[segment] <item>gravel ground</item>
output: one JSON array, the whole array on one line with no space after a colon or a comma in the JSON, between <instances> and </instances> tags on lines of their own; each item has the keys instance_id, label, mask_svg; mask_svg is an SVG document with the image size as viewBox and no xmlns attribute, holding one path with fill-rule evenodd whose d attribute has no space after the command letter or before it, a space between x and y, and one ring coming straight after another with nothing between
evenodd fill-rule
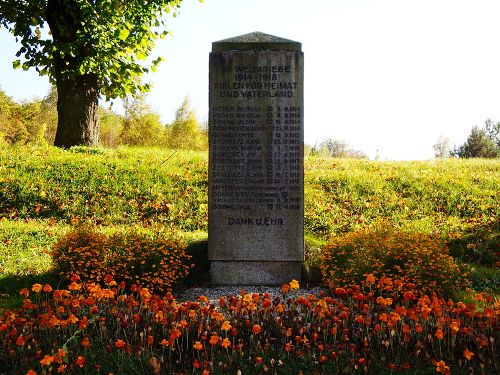
<instances>
[{"instance_id":1,"label":"gravel ground","mask_svg":"<svg viewBox=\"0 0 500 375\"><path fill-rule=\"evenodd\" d=\"M204 287L190 288L175 294L176 299L181 302L190 300L195 301L199 295L203 295L207 297L210 302L217 302L221 296L234 295L239 295L241 290L245 290L246 293L268 293L273 297L281 295L280 286L223 286L221 287ZM290 290L287 295L288 297L293 298L302 295L307 295L312 294L317 296L325 288L316 287L315 288L309 289L300 288L296 290Z\"/></svg>"}]
</instances>

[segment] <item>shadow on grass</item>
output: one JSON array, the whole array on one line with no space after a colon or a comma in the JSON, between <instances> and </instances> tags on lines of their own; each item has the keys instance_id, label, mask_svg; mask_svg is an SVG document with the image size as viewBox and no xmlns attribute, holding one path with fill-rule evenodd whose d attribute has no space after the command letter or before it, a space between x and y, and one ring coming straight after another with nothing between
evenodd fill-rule
<instances>
[{"instance_id":1,"label":"shadow on grass","mask_svg":"<svg viewBox=\"0 0 500 375\"><path fill-rule=\"evenodd\" d=\"M41 285L50 284L55 289L60 289L67 286L63 279L55 273L48 272L46 273L27 275L0 275L0 309L13 309L21 306L24 297L19 296L19 291L24 288L31 290L32 285L36 283L43 284Z\"/></svg>"},{"instance_id":2,"label":"shadow on grass","mask_svg":"<svg viewBox=\"0 0 500 375\"><path fill-rule=\"evenodd\" d=\"M192 262L194 266L190 271L188 276L183 283L185 287L204 287L210 285L210 272L209 274L210 267L208 257L208 240L203 240L201 241L195 241L190 243L187 247L187 251L192 257Z\"/></svg>"}]
</instances>

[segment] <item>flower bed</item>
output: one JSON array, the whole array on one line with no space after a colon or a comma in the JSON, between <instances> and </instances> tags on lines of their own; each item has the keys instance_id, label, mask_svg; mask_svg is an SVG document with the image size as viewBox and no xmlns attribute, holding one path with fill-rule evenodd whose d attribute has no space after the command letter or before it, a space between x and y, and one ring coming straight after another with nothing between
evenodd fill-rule
<instances>
[{"instance_id":1,"label":"flower bed","mask_svg":"<svg viewBox=\"0 0 500 375\"><path fill-rule=\"evenodd\" d=\"M78 277L74 277L67 290L55 290L49 285L34 284L31 291L23 288L24 304L18 311L4 311L0 319L0 361L3 371L16 374L95 373L106 374L153 373L200 374L323 373L388 373L392 371L415 373L494 373L498 371L496 335L500 308L487 294L477 294L475 304L447 301L435 295L421 295L410 285L394 279L369 276L358 286L334 289L331 295L289 297L288 291L299 286L296 281L283 285L281 297L242 291L239 295L222 297L217 304L212 304L202 295L195 301L179 303L168 293L162 297L150 293L147 289L134 286L128 289L107 277L107 286L81 283Z\"/></svg>"}]
</instances>

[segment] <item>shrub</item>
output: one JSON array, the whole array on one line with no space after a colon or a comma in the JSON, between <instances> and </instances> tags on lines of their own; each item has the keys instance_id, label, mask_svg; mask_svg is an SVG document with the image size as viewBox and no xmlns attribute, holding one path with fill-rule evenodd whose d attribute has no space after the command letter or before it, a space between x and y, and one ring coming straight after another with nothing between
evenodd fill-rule
<instances>
[{"instance_id":1,"label":"shrub","mask_svg":"<svg viewBox=\"0 0 500 375\"><path fill-rule=\"evenodd\" d=\"M106 270L105 264L106 262L105 258L107 245L107 237L97 232L90 227L82 226L63 236L60 240L56 242L51 253L53 260L53 266L59 274L68 278L77 273L84 280L99 282L103 280Z\"/></svg>"},{"instance_id":2,"label":"shrub","mask_svg":"<svg viewBox=\"0 0 500 375\"><path fill-rule=\"evenodd\" d=\"M52 254L54 266L59 274L69 279L72 275L77 274L84 281L102 283L108 274L119 282L123 281L129 284L136 284L158 292L170 291L173 285L188 274L191 266L190 257L186 252L184 243L167 240L159 235L149 236L133 231L107 236L99 233L94 229L87 227L82 227L66 235L54 245Z\"/></svg>"},{"instance_id":3,"label":"shrub","mask_svg":"<svg viewBox=\"0 0 500 375\"><path fill-rule=\"evenodd\" d=\"M114 235L109 240L109 257L108 266L113 272L112 274L117 280L124 281L128 284L132 283L146 287L151 290L162 292L170 291L172 286L178 281L188 275L191 267L191 256L187 254L184 243L169 240L158 235L153 237L133 231Z\"/></svg>"},{"instance_id":4,"label":"shrub","mask_svg":"<svg viewBox=\"0 0 500 375\"><path fill-rule=\"evenodd\" d=\"M331 288L359 283L365 279L366 275L371 274L378 278L383 277L398 279L407 283L415 284L417 290L423 291L438 290L450 291L464 284L465 278L459 267L448 253L446 245L441 241L422 233L415 233L386 226L379 226L355 231L336 238L322 251L322 258L321 269L324 282Z\"/></svg>"}]
</instances>

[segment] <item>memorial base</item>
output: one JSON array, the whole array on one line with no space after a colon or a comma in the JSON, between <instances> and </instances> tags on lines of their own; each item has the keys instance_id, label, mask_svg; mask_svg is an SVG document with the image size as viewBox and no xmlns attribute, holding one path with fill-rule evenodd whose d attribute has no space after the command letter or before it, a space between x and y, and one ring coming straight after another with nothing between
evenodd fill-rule
<instances>
[{"instance_id":1,"label":"memorial base","mask_svg":"<svg viewBox=\"0 0 500 375\"><path fill-rule=\"evenodd\" d=\"M289 282L293 279L300 280L301 274L302 262L298 261L279 262L281 261L272 262L266 261L262 262L248 261L211 261L211 267L210 272L212 285L281 285Z\"/></svg>"}]
</instances>

